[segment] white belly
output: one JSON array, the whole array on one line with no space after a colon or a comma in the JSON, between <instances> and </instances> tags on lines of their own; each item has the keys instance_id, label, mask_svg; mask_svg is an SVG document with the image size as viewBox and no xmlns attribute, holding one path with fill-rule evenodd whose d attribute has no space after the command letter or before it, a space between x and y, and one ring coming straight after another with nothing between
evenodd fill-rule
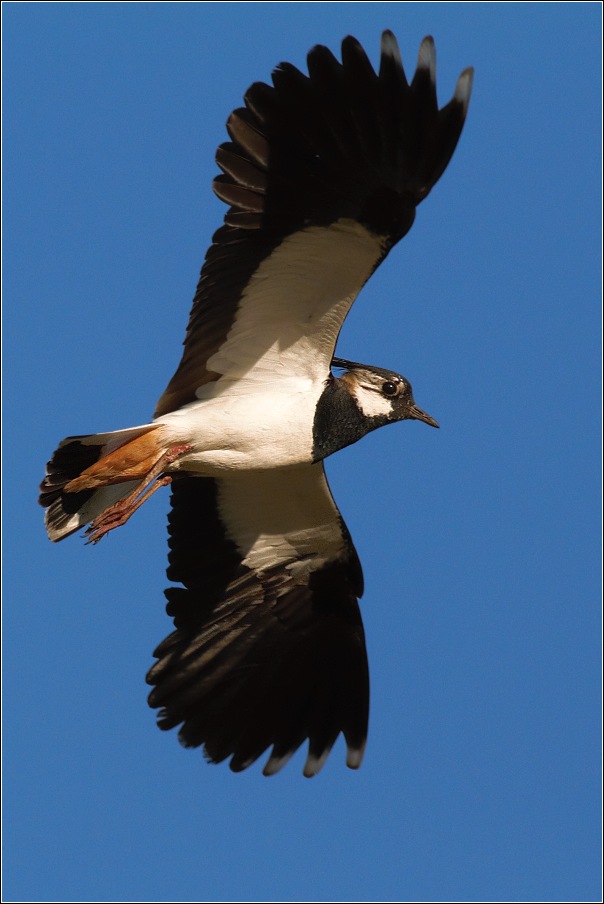
<instances>
[{"instance_id":1,"label":"white belly","mask_svg":"<svg viewBox=\"0 0 604 904\"><path fill-rule=\"evenodd\" d=\"M170 442L185 442L191 446L191 451L180 456L168 470L188 470L211 476L230 471L257 469L263 470L311 461L313 439L312 432L315 408L323 386L314 386L310 381L297 379L293 381L277 381L273 384L261 384L247 385L239 381L226 385L210 384L207 391L210 397L158 418L156 422L164 424L170 429Z\"/></svg>"}]
</instances>

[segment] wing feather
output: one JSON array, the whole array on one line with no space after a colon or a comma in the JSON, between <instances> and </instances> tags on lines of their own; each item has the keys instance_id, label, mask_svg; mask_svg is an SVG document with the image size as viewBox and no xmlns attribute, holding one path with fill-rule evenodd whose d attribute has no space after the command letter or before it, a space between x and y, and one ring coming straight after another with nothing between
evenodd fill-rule
<instances>
[{"instance_id":1,"label":"wing feather","mask_svg":"<svg viewBox=\"0 0 604 904\"><path fill-rule=\"evenodd\" d=\"M230 206L223 227L216 232L205 259L192 308L180 365L157 405L156 417L194 401L201 386L218 379L257 379L284 367L310 371L309 376L327 372L341 325L360 288L392 247L413 224L416 206L423 200L445 169L461 134L470 95L472 70L462 73L452 100L439 112L436 98L434 41L426 37L420 47L417 70L408 84L396 41L391 32L383 33L379 74L374 71L361 45L351 36L342 41L342 63L326 47L315 47L308 55L308 77L286 62L273 72L273 84L254 83L245 94L245 106L233 111L226 125L231 140L219 147L216 160L223 173L214 180L214 191ZM303 341L307 324L327 316L328 330L314 332L309 342L292 340L285 351L275 346L291 307L293 328ZM257 344L241 342L236 329L243 315L253 325L256 308L263 308L267 314L256 327ZM357 242L354 250L340 241L342 224L356 224ZM265 344L266 321L272 318L276 340ZM297 269L295 285L286 282L294 257ZM329 278L339 258L344 276ZM268 281L275 281L276 290L267 296Z\"/></svg>"},{"instance_id":2,"label":"wing feather","mask_svg":"<svg viewBox=\"0 0 604 904\"><path fill-rule=\"evenodd\" d=\"M180 725L179 737L184 746L203 747L207 758L217 763L228 758L234 772L245 768L272 747L265 773L274 774L307 738L310 746L304 773L311 776L320 769L340 732L347 742L349 766L360 766L367 730L369 690L364 634L357 600L362 591L362 576L356 552L331 496L321 463L301 468L216 479L188 476L174 479L170 520L170 579L184 585L167 590L168 609L177 629L154 651L158 661L149 672L150 706L160 708L159 726L166 730Z\"/></svg>"}]
</instances>

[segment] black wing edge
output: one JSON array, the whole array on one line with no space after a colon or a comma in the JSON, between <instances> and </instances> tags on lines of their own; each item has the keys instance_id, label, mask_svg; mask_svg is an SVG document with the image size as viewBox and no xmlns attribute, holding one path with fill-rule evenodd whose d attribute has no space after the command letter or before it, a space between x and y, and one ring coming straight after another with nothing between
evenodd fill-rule
<instances>
[{"instance_id":1,"label":"black wing edge","mask_svg":"<svg viewBox=\"0 0 604 904\"><path fill-rule=\"evenodd\" d=\"M360 566L352 545L349 561L332 562L304 577L279 569L258 574L243 566L235 545L226 538L218 515L216 483L212 478L186 476L174 480L169 525L171 550L168 577L185 585L166 590L168 614L174 618L176 630L154 650L158 661L148 673L147 682L155 686L149 697L150 707L161 708L157 725L166 731L180 725L179 739L186 748L203 746L206 759L216 764L230 757L230 767L235 773L246 768L272 747L264 775L277 773L308 737L309 745L303 774L310 778L320 770L340 732L347 743L347 766L360 767L367 736L369 701L369 678L364 632L356 596L363 592Z\"/></svg>"},{"instance_id":2,"label":"black wing edge","mask_svg":"<svg viewBox=\"0 0 604 904\"><path fill-rule=\"evenodd\" d=\"M360 43L350 35L343 40L341 64L326 46L316 46L308 53L308 77L289 63L281 63L272 74L273 86L255 82L245 94L245 107L234 110L226 124L231 140L218 148L216 160L223 173L212 183L217 196L231 206L225 217L225 225L245 230L262 228L282 236L310 225L327 225L344 216L355 219L394 245L411 227L417 204L424 199L445 170L459 140L468 109L474 71L470 67L461 73L452 99L439 111L436 93L436 52L432 36L425 37L420 46L416 71L408 84L396 39L390 30L382 34L379 73L374 71ZM214 242L233 234L228 231L216 234Z\"/></svg>"}]
</instances>

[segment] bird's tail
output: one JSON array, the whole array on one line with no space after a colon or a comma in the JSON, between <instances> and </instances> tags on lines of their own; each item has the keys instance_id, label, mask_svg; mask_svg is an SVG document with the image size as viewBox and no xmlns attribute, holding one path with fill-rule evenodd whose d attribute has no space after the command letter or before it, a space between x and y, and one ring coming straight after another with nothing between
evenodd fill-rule
<instances>
[{"instance_id":1,"label":"bird's tail","mask_svg":"<svg viewBox=\"0 0 604 904\"><path fill-rule=\"evenodd\" d=\"M156 423L141 426L107 433L68 437L61 442L48 463L45 477L40 486L39 502L45 509L45 523L49 538L57 542L95 519L135 490L145 477L162 452L161 439L162 430Z\"/></svg>"}]
</instances>

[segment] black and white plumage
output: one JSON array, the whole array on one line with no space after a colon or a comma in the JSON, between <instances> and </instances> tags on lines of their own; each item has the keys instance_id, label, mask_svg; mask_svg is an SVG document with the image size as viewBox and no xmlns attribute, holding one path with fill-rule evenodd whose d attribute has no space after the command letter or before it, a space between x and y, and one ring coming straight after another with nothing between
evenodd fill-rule
<instances>
[{"instance_id":1,"label":"black and white plumage","mask_svg":"<svg viewBox=\"0 0 604 904\"><path fill-rule=\"evenodd\" d=\"M159 727L177 727L184 746L202 746L212 762L229 759L232 770L243 770L270 748L265 774L276 773L307 738L309 746L304 775L318 773L340 732L346 737L348 766L359 767L367 735L369 680L363 628L358 603L363 590L362 568L324 476L323 459L378 427L409 418L439 426L415 404L410 384L398 373L333 357L339 331L354 299L373 271L413 224L415 210L445 170L459 138L470 98L472 69L462 72L451 101L439 111L436 98L434 42L424 38L414 78L408 85L395 38L388 30L383 36L379 71L376 75L358 41L344 39L341 64L325 47L315 47L308 56L308 77L286 63L273 72L273 85L253 84L226 124L231 140L218 148L215 191L230 207L206 255L189 320L182 359L149 424L111 433L66 438L55 452L40 490L50 538L58 541L87 523L91 543L122 523L160 486L172 483L168 578L177 585L165 592L176 630L154 651L157 661L149 672L150 706L160 708Z\"/></svg>"}]
</instances>

